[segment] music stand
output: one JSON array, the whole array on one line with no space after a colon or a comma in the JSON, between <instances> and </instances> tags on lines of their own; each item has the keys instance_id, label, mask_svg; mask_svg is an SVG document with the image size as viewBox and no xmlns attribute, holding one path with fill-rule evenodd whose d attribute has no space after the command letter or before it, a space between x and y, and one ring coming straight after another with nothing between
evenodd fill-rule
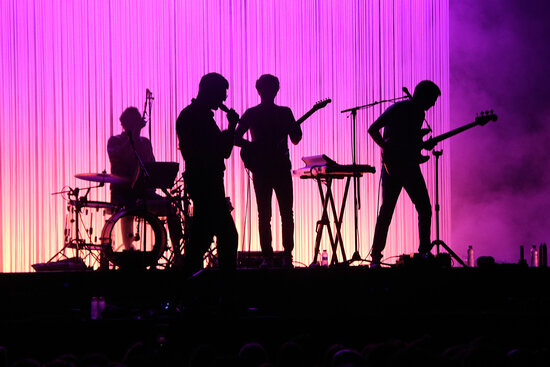
<instances>
[{"instance_id":1,"label":"music stand","mask_svg":"<svg viewBox=\"0 0 550 367\"><path fill-rule=\"evenodd\" d=\"M436 160L435 167L435 179L436 201L435 207L436 215L436 239L431 243L432 249L435 245L437 249L437 254L441 253L440 252L440 247L442 247L458 262L465 267L467 266L462 259L459 258L445 242L440 239L439 220L440 205L439 200L439 159L443 152L442 150L433 150L433 154Z\"/></svg>"}]
</instances>

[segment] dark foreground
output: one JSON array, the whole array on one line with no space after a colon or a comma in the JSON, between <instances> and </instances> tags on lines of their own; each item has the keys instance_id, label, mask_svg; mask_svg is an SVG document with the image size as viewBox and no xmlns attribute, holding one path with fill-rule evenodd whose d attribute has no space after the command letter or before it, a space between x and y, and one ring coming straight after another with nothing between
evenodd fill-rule
<instances>
[{"instance_id":1,"label":"dark foreground","mask_svg":"<svg viewBox=\"0 0 550 367\"><path fill-rule=\"evenodd\" d=\"M486 268L447 268L413 267L374 269L363 267L274 269L270 270L240 269L232 275L209 269L186 280L181 273L170 271L59 272L0 274L1 303L0 308L0 345L7 347L11 361L24 357L45 361L66 353L81 355L98 351L112 360L121 361L131 346L138 342L155 351L156 365L189 365L189 359L199 345L209 345L228 355L235 355L246 342L257 341L273 352L288 340L301 340L317 352L316 366L321 364L322 356L331 345L338 344L359 350L368 345L395 340L409 342L428 337L433 346L441 349L463 344L484 336L508 351L518 347L544 351L550 344L548 335L550 302L550 271L545 268L528 268L515 265L497 265ZM93 296L104 296L107 305L100 319L91 319L91 301Z\"/></svg>"}]
</instances>

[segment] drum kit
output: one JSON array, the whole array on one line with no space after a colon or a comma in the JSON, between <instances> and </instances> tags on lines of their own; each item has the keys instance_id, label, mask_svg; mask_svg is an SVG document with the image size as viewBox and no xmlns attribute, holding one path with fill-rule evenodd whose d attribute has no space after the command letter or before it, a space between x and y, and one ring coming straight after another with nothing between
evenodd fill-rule
<instances>
[{"instance_id":1,"label":"drum kit","mask_svg":"<svg viewBox=\"0 0 550 367\"><path fill-rule=\"evenodd\" d=\"M164 186L163 191L170 196L171 201L177 209L177 214L182 223L184 234L182 244L168 244L164 216L154 214L143 205L132 208L121 207L109 202L87 200L91 189L102 187L106 184L128 184L128 179L108 173L83 173L74 175L80 180L97 183L97 185L82 189L78 188L65 190L54 194L64 194L68 202L67 208L69 213L65 225L64 247L45 264L51 263L63 256L63 261L70 259L66 252L68 248L75 251L75 258L81 263L86 263L88 267L103 270L118 268L127 268L138 269L169 268L174 264L176 253L180 253L182 247L187 239L187 229L191 221L192 204L183 187L183 180L175 180L178 163L166 162L159 162L161 167L171 166L172 186L169 194ZM93 236L95 225L103 226L99 238ZM99 213L101 218L93 217ZM166 186L166 179L162 185Z\"/></svg>"}]
</instances>

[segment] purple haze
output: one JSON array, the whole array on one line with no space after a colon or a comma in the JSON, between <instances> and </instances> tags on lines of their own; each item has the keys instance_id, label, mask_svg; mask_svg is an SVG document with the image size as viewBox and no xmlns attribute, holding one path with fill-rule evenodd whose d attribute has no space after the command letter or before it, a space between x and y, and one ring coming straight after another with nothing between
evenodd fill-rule
<instances>
[{"instance_id":1,"label":"purple haze","mask_svg":"<svg viewBox=\"0 0 550 367\"><path fill-rule=\"evenodd\" d=\"M477 111L493 108L499 119L482 127L476 127L452 138L452 243L448 245L459 253L465 253L467 246L472 244L477 256L493 256L497 262L518 262L520 245L527 248L550 240L550 222L547 212L550 205L548 190L550 182L550 107L546 101L550 77L547 66L550 54L547 38L550 33L548 10L541 2L519 2L512 0L464 0L450 2L450 67L451 129L472 121Z\"/></svg>"}]
</instances>

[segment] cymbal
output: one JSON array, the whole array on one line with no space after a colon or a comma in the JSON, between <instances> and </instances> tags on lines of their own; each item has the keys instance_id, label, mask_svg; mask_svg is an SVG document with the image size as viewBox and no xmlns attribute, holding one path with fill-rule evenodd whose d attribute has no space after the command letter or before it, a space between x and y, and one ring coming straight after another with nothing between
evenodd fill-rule
<instances>
[{"instance_id":1,"label":"cymbal","mask_svg":"<svg viewBox=\"0 0 550 367\"><path fill-rule=\"evenodd\" d=\"M75 174L76 178L88 181L107 183L111 183L120 184L129 183L129 180L123 177L111 174L104 172L100 173L87 173Z\"/></svg>"}]
</instances>

